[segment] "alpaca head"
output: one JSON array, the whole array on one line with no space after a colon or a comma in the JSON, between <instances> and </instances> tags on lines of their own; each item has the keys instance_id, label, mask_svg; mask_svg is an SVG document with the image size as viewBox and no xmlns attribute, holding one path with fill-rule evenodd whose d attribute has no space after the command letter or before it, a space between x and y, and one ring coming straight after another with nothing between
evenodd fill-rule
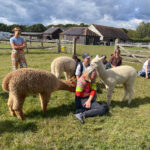
<instances>
[{"instance_id":1,"label":"alpaca head","mask_svg":"<svg viewBox=\"0 0 150 150\"><path fill-rule=\"evenodd\" d=\"M91 61L91 65L97 65L97 66L102 64L102 58L103 60L104 56L103 57L99 57L97 54L96 57Z\"/></svg>"},{"instance_id":2,"label":"alpaca head","mask_svg":"<svg viewBox=\"0 0 150 150\"><path fill-rule=\"evenodd\" d=\"M70 93L71 92L75 92L76 86L76 77L74 76L68 80L62 82L64 82L69 88Z\"/></svg>"}]
</instances>

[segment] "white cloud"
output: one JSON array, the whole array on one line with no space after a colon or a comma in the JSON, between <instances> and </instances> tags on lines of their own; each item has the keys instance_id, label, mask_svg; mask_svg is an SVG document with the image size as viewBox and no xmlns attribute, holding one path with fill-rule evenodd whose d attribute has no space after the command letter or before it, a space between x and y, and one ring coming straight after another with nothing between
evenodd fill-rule
<instances>
[{"instance_id":1,"label":"white cloud","mask_svg":"<svg viewBox=\"0 0 150 150\"><path fill-rule=\"evenodd\" d=\"M20 0L1 0L0 11L0 17L4 19L0 19L0 23L12 24L12 22L16 24L23 24L30 25L38 23L41 23L45 25L52 24L61 24L74 23L79 24L82 22L86 24L98 24L117 27L121 27L135 29L139 22L143 21L147 22L149 21L150 11L149 7L150 5L150 0L129 0L123 1L125 0L119 0L119 2L115 0L58 0L24 0L26 1Z\"/></svg>"},{"instance_id":2,"label":"white cloud","mask_svg":"<svg viewBox=\"0 0 150 150\"><path fill-rule=\"evenodd\" d=\"M120 28L135 29L139 24L139 23L143 21L142 19L131 18L131 19L127 21L117 20L117 21L112 19L112 17L107 15L104 15L104 18L103 18L97 21L99 22L96 23L103 25L116 27Z\"/></svg>"},{"instance_id":3,"label":"white cloud","mask_svg":"<svg viewBox=\"0 0 150 150\"><path fill-rule=\"evenodd\" d=\"M0 17L0 23L3 23L9 25L14 24L14 23L10 21L6 18L2 17Z\"/></svg>"},{"instance_id":4,"label":"white cloud","mask_svg":"<svg viewBox=\"0 0 150 150\"><path fill-rule=\"evenodd\" d=\"M53 24L55 25L60 24L79 24L79 22L76 22L72 20L62 19L57 19L56 17L50 16L50 20L48 23L46 20L44 24L46 25Z\"/></svg>"}]
</instances>

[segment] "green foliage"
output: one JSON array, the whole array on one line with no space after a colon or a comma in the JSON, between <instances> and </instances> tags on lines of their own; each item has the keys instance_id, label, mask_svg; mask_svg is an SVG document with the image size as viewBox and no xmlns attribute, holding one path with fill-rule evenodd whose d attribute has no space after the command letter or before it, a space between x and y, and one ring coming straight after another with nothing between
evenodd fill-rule
<instances>
[{"instance_id":1,"label":"green foliage","mask_svg":"<svg viewBox=\"0 0 150 150\"><path fill-rule=\"evenodd\" d=\"M35 24L31 26L28 28L29 33L30 32L43 32L47 29L46 28L44 25L40 24Z\"/></svg>"},{"instance_id":2,"label":"green foliage","mask_svg":"<svg viewBox=\"0 0 150 150\"><path fill-rule=\"evenodd\" d=\"M137 34L137 38L141 38L150 37L150 23L149 22L147 23L141 22L137 28L136 29Z\"/></svg>"},{"instance_id":3,"label":"green foliage","mask_svg":"<svg viewBox=\"0 0 150 150\"><path fill-rule=\"evenodd\" d=\"M8 28L6 24L0 23L0 31L8 32L8 29L6 28Z\"/></svg>"},{"instance_id":4,"label":"green foliage","mask_svg":"<svg viewBox=\"0 0 150 150\"><path fill-rule=\"evenodd\" d=\"M135 42L150 42L150 37L146 37L141 39L139 38L132 38L132 41Z\"/></svg>"},{"instance_id":5,"label":"green foliage","mask_svg":"<svg viewBox=\"0 0 150 150\"><path fill-rule=\"evenodd\" d=\"M128 33L128 30L124 28L121 28L121 30L122 30L126 33Z\"/></svg>"},{"instance_id":6,"label":"green foliage","mask_svg":"<svg viewBox=\"0 0 150 150\"><path fill-rule=\"evenodd\" d=\"M47 29L51 27L59 27L63 28L76 27L88 27L88 25L83 23L80 23L80 25L76 24L64 24L66 25L62 24L54 25L53 24L46 26L45 26L42 24L35 24L30 26L24 25L15 24L11 25L7 25L2 23L0 23L0 31L6 32L10 32L12 33L13 28L18 27L23 31L21 32L43 32Z\"/></svg>"},{"instance_id":7,"label":"green foliage","mask_svg":"<svg viewBox=\"0 0 150 150\"><path fill-rule=\"evenodd\" d=\"M136 31L135 30L131 30L129 29L127 33L127 34L131 39L136 38Z\"/></svg>"},{"instance_id":8,"label":"green foliage","mask_svg":"<svg viewBox=\"0 0 150 150\"><path fill-rule=\"evenodd\" d=\"M50 150L150 150L150 121L149 117L150 111L149 80L143 78L137 77L135 88L135 92L132 103L129 107L126 100L125 102L120 102L123 95L123 89L122 85L118 85L115 89L112 98L112 103L110 107L110 113L104 116L85 119L85 125L82 125L74 118L73 113L75 112L74 99L74 93L63 91L54 92L51 96L48 106L46 114L43 114L40 108L39 95L28 95L26 98L23 109L26 119L27 120L21 121L15 117L11 117L7 106L8 94L3 91L1 87L0 88L0 150ZM29 50L29 54L26 54L26 56L28 67L44 69L50 71L50 64L54 58L64 55L71 56L70 54L61 53L59 54L53 50L40 50ZM108 61L115 48L113 47L86 45L77 45L77 53L80 59L83 52L89 52L93 59L97 53L100 57L103 54L107 55ZM10 59L11 51L0 49L0 84L6 74L11 71L11 61ZM100 102L106 103L106 91L103 84L99 78L97 81L101 88L101 93L97 95L97 100ZM133 66L138 71L142 68L142 64L125 63L123 60L123 64ZM7 47L7 45L0 44L0 47ZM63 75L61 79L65 79Z\"/></svg>"}]
</instances>

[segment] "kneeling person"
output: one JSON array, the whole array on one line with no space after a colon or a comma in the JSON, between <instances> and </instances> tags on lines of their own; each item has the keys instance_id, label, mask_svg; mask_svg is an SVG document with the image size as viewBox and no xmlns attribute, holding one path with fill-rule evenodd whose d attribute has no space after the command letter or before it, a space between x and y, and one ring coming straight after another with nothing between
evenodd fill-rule
<instances>
[{"instance_id":1,"label":"kneeling person","mask_svg":"<svg viewBox=\"0 0 150 150\"><path fill-rule=\"evenodd\" d=\"M94 66L89 66L91 67L88 67L81 77L77 80L76 92L75 101L76 108L77 108L75 116L83 125L84 121L83 118L91 117L99 115L100 116L104 115L105 113L109 111L108 105L96 102L96 82L97 74L96 70Z\"/></svg>"}]
</instances>

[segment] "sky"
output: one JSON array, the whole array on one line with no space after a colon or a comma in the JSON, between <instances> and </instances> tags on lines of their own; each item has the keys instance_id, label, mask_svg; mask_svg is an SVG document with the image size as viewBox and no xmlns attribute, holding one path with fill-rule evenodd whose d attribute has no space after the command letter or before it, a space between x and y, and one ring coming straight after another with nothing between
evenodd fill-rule
<instances>
[{"instance_id":1,"label":"sky","mask_svg":"<svg viewBox=\"0 0 150 150\"><path fill-rule=\"evenodd\" d=\"M132 29L136 29L140 22L144 21L145 22L150 22L150 0L0 0L0 22L8 25L15 24L29 25L38 24L42 24L46 26L52 24L77 24L84 23L89 25L92 24L96 24L121 28Z\"/></svg>"}]
</instances>

